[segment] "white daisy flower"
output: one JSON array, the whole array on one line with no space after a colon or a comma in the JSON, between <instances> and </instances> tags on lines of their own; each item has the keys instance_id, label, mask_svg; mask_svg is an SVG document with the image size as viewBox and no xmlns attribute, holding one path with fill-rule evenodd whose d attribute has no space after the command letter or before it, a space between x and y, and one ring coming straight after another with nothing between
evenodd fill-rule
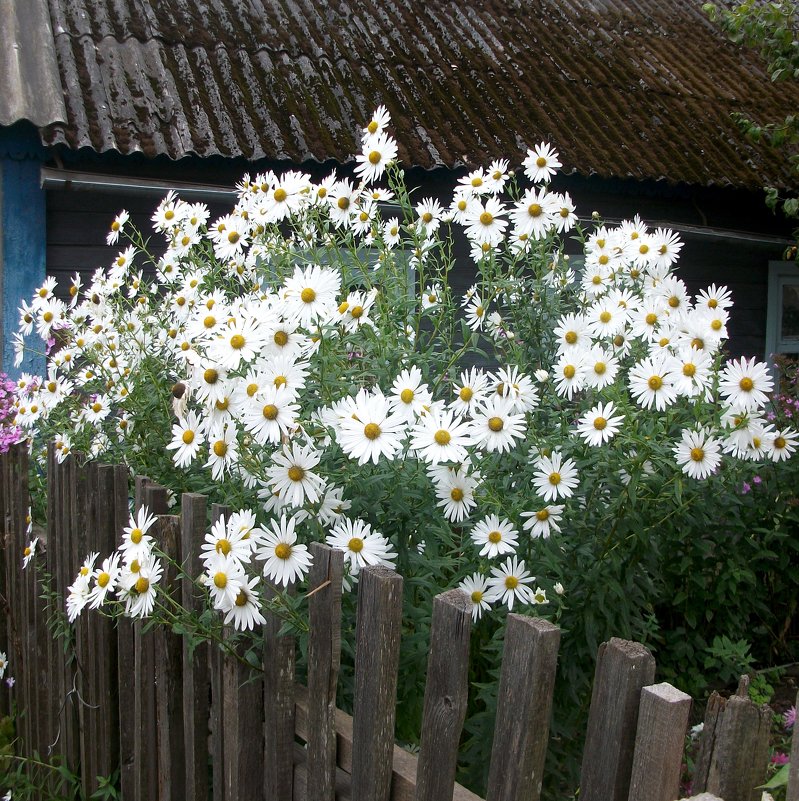
<instances>
[{"instance_id":1,"label":"white daisy flower","mask_svg":"<svg viewBox=\"0 0 799 801\"><path fill-rule=\"evenodd\" d=\"M527 519L523 525L523 529L530 532L532 537L548 538L552 532L561 532L560 523L564 507L563 505L547 505L535 511L522 512L521 517Z\"/></svg>"},{"instance_id":2,"label":"white daisy flower","mask_svg":"<svg viewBox=\"0 0 799 801\"><path fill-rule=\"evenodd\" d=\"M443 508L444 515L450 522L459 523L465 519L476 505L474 498L474 491L479 483L479 476L474 474L469 475L465 466L457 469L446 468L435 471L433 478L435 485L438 506Z\"/></svg>"},{"instance_id":3,"label":"white daisy flower","mask_svg":"<svg viewBox=\"0 0 799 801\"><path fill-rule=\"evenodd\" d=\"M430 464L437 464L441 462L464 462L467 458L466 447L471 444L471 428L466 421L453 421L455 411L438 408L434 408L420 418L410 433L410 447L415 451L417 456Z\"/></svg>"},{"instance_id":4,"label":"white daisy flower","mask_svg":"<svg viewBox=\"0 0 799 801\"><path fill-rule=\"evenodd\" d=\"M95 584L90 593L88 600L90 608L97 608L103 604L106 598L107 594L114 591L121 573L120 564L120 554L115 552L109 557L104 560L101 567L93 572L93 576Z\"/></svg>"},{"instance_id":5,"label":"white daisy flower","mask_svg":"<svg viewBox=\"0 0 799 801\"><path fill-rule=\"evenodd\" d=\"M526 177L534 183L548 182L562 165L557 152L553 149L549 143L541 143L533 149L528 149L526 157L522 163Z\"/></svg>"},{"instance_id":6,"label":"white daisy flower","mask_svg":"<svg viewBox=\"0 0 799 801\"><path fill-rule=\"evenodd\" d=\"M674 403L677 398L677 392L675 387L674 372L679 368L674 359L670 357L663 351L656 355L642 360L631 369L628 376L628 383L630 392L640 406L648 409L654 406L658 411L662 411Z\"/></svg>"},{"instance_id":7,"label":"white daisy flower","mask_svg":"<svg viewBox=\"0 0 799 801\"><path fill-rule=\"evenodd\" d=\"M490 610L490 605L485 598L488 591L488 583L487 578L476 572L461 581L458 587L469 596L472 603L472 618L475 622L481 618L483 611Z\"/></svg>"},{"instance_id":8,"label":"white daisy flower","mask_svg":"<svg viewBox=\"0 0 799 801\"><path fill-rule=\"evenodd\" d=\"M345 518L336 523L326 539L327 544L344 552L345 564L348 568L351 576L357 575L361 568L367 565L383 565L393 569L397 554L393 550L389 540L377 532L373 532L369 524L361 520L352 520Z\"/></svg>"},{"instance_id":9,"label":"white daisy flower","mask_svg":"<svg viewBox=\"0 0 799 801\"><path fill-rule=\"evenodd\" d=\"M525 562L514 555L507 558L502 565L491 569L491 575L487 581L488 589L485 598L488 602L500 601L508 606L511 611L517 597L521 603L532 603L532 591L528 584L534 583L535 579L525 568Z\"/></svg>"},{"instance_id":10,"label":"white daisy flower","mask_svg":"<svg viewBox=\"0 0 799 801\"><path fill-rule=\"evenodd\" d=\"M142 505L135 516L131 515L128 526L123 529L123 537L119 550L124 560L128 565L132 560L144 561L148 558L155 544L153 537L147 533L157 520L157 516L150 514L147 506Z\"/></svg>"},{"instance_id":11,"label":"white daisy flower","mask_svg":"<svg viewBox=\"0 0 799 801\"><path fill-rule=\"evenodd\" d=\"M537 471L533 478L533 482L539 494L546 501L554 501L561 497L566 498L571 497L578 484L578 478L575 464L572 459L563 460L562 454L556 450L549 456L539 456L533 465Z\"/></svg>"},{"instance_id":12,"label":"white daisy flower","mask_svg":"<svg viewBox=\"0 0 799 801\"><path fill-rule=\"evenodd\" d=\"M28 565L35 556L39 537L36 537L28 543L23 550L23 559L22 566L24 570Z\"/></svg>"},{"instance_id":13,"label":"white daisy flower","mask_svg":"<svg viewBox=\"0 0 799 801\"><path fill-rule=\"evenodd\" d=\"M600 403L587 412L579 419L576 431L589 446L600 446L606 443L617 434L621 423L624 419L624 415L613 416L616 410L612 401L605 404Z\"/></svg>"},{"instance_id":14,"label":"white daisy flower","mask_svg":"<svg viewBox=\"0 0 799 801\"><path fill-rule=\"evenodd\" d=\"M791 429L779 429L770 434L768 444L768 452L771 459L776 462L788 459L795 451L799 445L799 434Z\"/></svg>"},{"instance_id":15,"label":"white daisy flower","mask_svg":"<svg viewBox=\"0 0 799 801\"><path fill-rule=\"evenodd\" d=\"M230 555L219 552L213 552L205 563L206 571L202 578L203 583L208 587L215 608L220 609L227 608L234 603L239 592L246 583L246 577L241 563Z\"/></svg>"},{"instance_id":16,"label":"white daisy flower","mask_svg":"<svg viewBox=\"0 0 799 801\"><path fill-rule=\"evenodd\" d=\"M396 160L398 152L396 141L385 133L381 132L364 138L362 146L362 152L356 158L355 174L363 181L368 184L376 180L382 176L387 166Z\"/></svg>"},{"instance_id":17,"label":"white daisy flower","mask_svg":"<svg viewBox=\"0 0 799 801\"><path fill-rule=\"evenodd\" d=\"M234 602L225 612L224 624L228 625L232 623L235 630L241 631L252 630L265 623L265 619L260 610L260 597L255 588L261 578L257 576L248 580L241 588Z\"/></svg>"},{"instance_id":18,"label":"white daisy flower","mask_svg":"<svg viewBox=\"0 0 799 801\"><path fill-rule=\"evenodd\" d=\"M226 520L223 516L217 519L205 537L200 549L200 555L206 568L215 554L220 553L224 556L229 556L235 561L241 564L249 563L254 546L256 537L251 536L252 529L236 526L233 515Z\"/></svg>"},{"instance_id":19,"label":"white daisy flower","mask_svg":"<svg viewBox=\"0 0 799 801\"><path fill-rule=\"evenodd\" d=\"M325 481L312 470L319 465L322 453L311 445L301 446L295 442L290 445L284 445L282 449L272 454L272 465L265 470L268 477L267 485L280 499L284 503L298 508L304 505L306 500L310 503L316 503L324 491Z\"/></svg>"},{"instance_id":20,"label":"white daisy flower","mask_svg":"<svg viewBox=\"0 0 799 801\"><path fill-rule=\"evenodd\" d=\"M200 448L204 444L205 424L197 416L194 411L190 411L185 417L172 426L172 441L166 445L166 450L174 450L173 461L177 467L187 467L196 458Z\"/></svg>"},{"instance_id":21,"label":"white daisy flower","mask_svg":"<svg viewBox=\"0 0 799 801\"><path fill-rule=\"evenodd\" d=\"M305 545L297 543L297 536L295 531L296 519L282 514L279 520L272 520L267 527L263 528L255 554L256 558L264 562L263 573L265 577L279 585L287 587L292 583L302 581L310 569L312 557Z\"/></svg>"},{"instance_id":22,"label":"white daisy flower","mask_svg":"<svg viewBox=\"0 0 799 801\"><path fill-rule=\"evenodd\" d=\"M768 399L768 394L773 391L773 383L767 363L757 362L755 358L749 359L743 358L739 360L732 360L726 364L719 377L719 391L733 409L741 411L753 411L763 407Z\"/></svg>"},{"instance_id":23,"label":"white daisy flower","mask_svg":"<svg viewBox=\"0 0 799 801\"><path fill-rule=\"evenodd\" d=\"M455 400L451 401L450 406L456 413L462 416L468 416L478 403L487 399L489 395L489 377L482 369L473 367L469 370L462 372L453 389L456 396Z\"/></svg>"},{"instance_id":24,"label":"white daisy flower","mask_svg":"<svg viewBox=\"0 0 799 801\"><path fill-rule=\"evenodd\" d=\"M704 479L716 471L721 461L721 442L711 436L711 432L702 427L694 430L686 429L682 431L681 441L673 449L676 461L681 467L683 472L693 478Z\"/></svg>"},{"instance_id":25,"label":"white daisy flower","mask_svg":"<svg viewBox=\"0 0 799 801\"><path fill-rule=\"evenodd\" d=\"M470 534L472 541L480 548L479 555L491 558L509 553L513 554L518 546L518 533L507 519L500 521L497 515L491 514L475 525Z\"/></svg>"},{"instance_id":26,"label":"white daisy flower","mask_svg":"<svg viewBox=\"0 0 799 801\"><path fill-rule=\"evenodd\" d=\"M338 442L342 449L350 458L355 459L362 465L369 461L377 464L381 456L393 459L402 446L402 439L405 433L405 420L401 415L392 412L389 401L381 393L369 396L364 394L355 400L351 407L348 416L341 418L336 434Z\"/></svg>"},{"instance_id":27,"label":"white daisy flower","mask_svg":"<svg viewBox=\"0 0 799 801\"><path fill-rule=\"evenodd\" d=\"M473 443L478 447L488 452L497 451L501 453L511 450L516 440L523 439L526 433L526 422L524 414L515 412L515 401L509 397L503 397L493 394L487 399L477 404L473 411L473 418L471 422Z\"/></svg>"}]
</instances>

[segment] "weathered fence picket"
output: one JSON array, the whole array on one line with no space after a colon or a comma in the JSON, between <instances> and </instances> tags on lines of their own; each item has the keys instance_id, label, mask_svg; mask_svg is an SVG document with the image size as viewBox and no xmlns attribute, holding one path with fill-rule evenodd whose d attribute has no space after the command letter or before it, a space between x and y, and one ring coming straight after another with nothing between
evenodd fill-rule
<instances>
[{"instance_id":1,"label":"weathered fence picket","mask_svg":"<svg viewBox=\"0 0 799 801\"><path fill-rule=\"evenodd\" d=\"M434 601L419 758L394 745L394 726L401 623L402 577L384 567L363 567L358 580L354 718L335 707L340 654L343 553L316 542L310 547L315 561L309 579L308 687L295 683L296 640L280 633L283 620L272 611L265 614L264 653L256 658L231 639L224 645L196 643L162 626L146 632L143 621L111 621L87 610L74 625L75 659L47 632L48 614L34 568L21 569L27 541L28 455L23 445L0 457L0 582L8 607L0 628L0 647L7 647L16 677L22 755L57 755L79 776L88 795L118 767L123 798L144 801L210 798L222 801L483 801L455 782L457 750L466 711L471 602L459 589L440 594ZM582 768L581 799L608 801L671 801L675 798L691 698L667 684L652 685L656 662L641 644L614 639L599 648ZM510 614L506 628L487 801L537 801L540 794L560 636L559 628L543 620ZM52 448L48 454L48 527L36 565L51 575L50 589L62 603L88 552L99 551L98 567L117 545L128 519L129 479L126 467L87 463L77 454L57 464ZM727 801L749 801L766 774L767 713L745 697L710 702L694 788L719 791ZM195 579L204 572L200 552L207 528L208 506L204 495L184 494L179 517L167 515L167 491L141 476L135 480L134 510L145 506L159 518L151 532L164 556L159 602L201 612L206 602L194 583L179 580L180 572ZM787 801L799 801L799 781L793 771ZM231 509L214 504L210 520L227 519ZM0 686L0 711L9 710L9 693ZM794 737L792 755L799 765L799 737Z\"/></svg>"}]
</instances>

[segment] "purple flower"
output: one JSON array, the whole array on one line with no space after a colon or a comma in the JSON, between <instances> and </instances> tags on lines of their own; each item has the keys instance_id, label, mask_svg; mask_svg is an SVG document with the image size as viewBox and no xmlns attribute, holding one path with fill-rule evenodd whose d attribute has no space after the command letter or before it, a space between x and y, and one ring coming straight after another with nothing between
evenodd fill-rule
<instances>
[{"instance_id":1,"label":"purple flower","mask_svg":"<svg viewBox=\"0 0 799 801\"><path fill-rule=\"evenodd\" d=\"M796 719L796 707L792 706L783 714L784 726L785 730L791 729L794 727Z\"/></svg>"},{"instance_id":2,"label":"purple flower","mask_svg":"<svg viewBox=\"0 0 799 801\"><path fill-rule=\"evenodd\" d=\"M741 491L742 494L746 494L750 492L751 490L751 485L748 483L744 481L742 486Z\"/></svg>"},{"instance_id":3,"label":"purple flower","mask_svg":"<svg viewBox=\"0 0 799 801\"><path fill-rule=\"evenodd\" d=\"M752 480L755 485L759 485L762 483L762 479L759 475L755 475Z\"/></svg>"}]
</instances>

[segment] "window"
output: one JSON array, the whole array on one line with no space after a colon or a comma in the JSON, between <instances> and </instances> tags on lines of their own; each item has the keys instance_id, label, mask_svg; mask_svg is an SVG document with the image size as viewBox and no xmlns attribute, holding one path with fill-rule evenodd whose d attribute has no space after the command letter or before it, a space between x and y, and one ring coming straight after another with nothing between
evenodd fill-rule
<instances>
[{"instance_id":1,"label":"window","mask_svg":"<svg viewBox=\"0 0 799 801\"><path fill-rule=\"evenodd\" d=\"M782 354L797 358L799 354L799 266L794 262L781 262L769 262L768 302L767 311L766 357L769 361L772 354Z\"/></svg>"}]
</instances>

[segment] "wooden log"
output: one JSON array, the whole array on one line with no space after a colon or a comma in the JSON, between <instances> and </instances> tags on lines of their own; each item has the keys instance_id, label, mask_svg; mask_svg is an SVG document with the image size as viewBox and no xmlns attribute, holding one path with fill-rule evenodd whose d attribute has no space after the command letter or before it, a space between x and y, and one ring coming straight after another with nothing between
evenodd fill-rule
<instances>
[{"instance_id":1,"label":"wooden log","mask_svg":"<svg viewBox=\"0 0 799 801\"><path fill-rule=\"evenodd\" d=\"M508 614L497 706L497 712L488 783L487 801L537 801L540 797L544 763L547 747L560 633L558 628L545 620Z\"/></svg>"},{"instance_id":2,"label":"wooden log","mask_svg":"<svg viewBox=\"0 0 799 801\"><path fill-rule=\"evenodd\" d=\"M790 761L789 778L786 793L786 801L799 801L799 733L796 732L799 727L795 722L793 729ZM799 708L799 692L795 702L795 708Z\"/></svg>"},{"instance_id":3,"label":"wooden log","mask_svg":"<svg viewBox=\"0 0 799 801\"><path fill-rule=\"evenodd\" d=\"M310 779L307 761L307 750L295 742L294 750L293 797L293 801L315 801L319 797L314 785ZM351 791L351 776L339 768L335 768L335 776L334 797L335 801L350 801Z\"/></svg>"},{"instance_id":4,"label":"wooden log","mask_svg":"<svg viewBox=\"0 0 799 801\"><path fill-rule=\"evenodd\" d=\"M630 786L628 801L674 801L678 796L685 740L691 705L691 697L666 682L642 689Z\"/></svg>"},{"instance_id":5,"label":"wooden log","mask_svg":"<svg viewBox=\"0 0 799 801\"><path fill-rule=\"evenodd\" d=\"M158 798L163 799L186 798L186 771L183 729L182 680L182 639L163 625L154 630L155 644L156 717L158 735ZM155 539L164 555L164 571L161 582L161 592L165 595L177 596L177 565L180 561L180 527L179 518L175 516L161 516L155 526Z\"/></svg>"},{"instance_id":6,"label":"wooden log","mask_svg":"<svg viewBox=\"0 0 799 801\"><path fill-rule=\"evenodd\" d=\"M420 750L417 776L416 801L449 801L453 796L459 744L467 709L469 653L471 633L471 600L462 590L454 589L434 597L432 616L430 647L425 688Z\"/></svg>"},{"instance_id":7,"label":"wooden log","mask_svg":"<svg viewBox=\"0 0 799 801\"><path fill-rule=\"evenodd\" d=\"M0 651L8 657L9 651L8 622L10 611L8 600L10 596L6 573L6 546L5 539L7 524L6 518L7 502L6 475L8 460L7 454L0 452ZM11 707L9 691L6 685L0 685L0 716L5 716L10 713Z\"/></svg>"},{"instance_id":8,"label":"wooden log","mask_svg":"<svg viewBox=\"0 0 799 801\"><path fill-rule=\"evenodd\" d=\"M184 637L182 650L183 664L183 726L186 766L186 798L207 799L209 790L208 775L208 750L210 703L209 652L208 643L201 643L192 648L188 639ZM189 576L195 579L202 574L203 568L200 550L206 532L207 500L204 495L186 492L182 497L181 514L181 551L183 568ZM202 611L203 603L192 583L184 579L181 585L181 602L183 607L196 613Z\"/></svg>"},{"instance_id":9,"label":"wooden log","mask_svg":"<svg viewBox=\"0 0 799 801\"><path fill-rule=\"evenodd\" d=\"M581 771L581 801L627 801L632 767L641 691L644 686L652 684L655 672L655 661L650 652L641 644L615 638L599 647Z\"/></svg>"},{"instance_id":10,"label":"wooden log","mask_svg":"<svg viewBox=\"0 0 799 801\"><path fill-rule=\"evenodd\" d=\"M394 744L392 759L391 792L390 801L414 801L417 777L418 758ZM337 767L348 775L352 773L353 755L353 718L341 710L336 708ZM308 691L305 686L297 684L294 689L296 704L296 732L298 737L307 741L308 735ZM480 797L456 783L452 795L453 801L484 801Z\"/></svg>"},{"instance_id":11,"label":"wooden log","mask_svg":"<svg viewBox=\"0 0 799 801\"><path fill-rule=\"evenodd\" d=\"M270 611L265 614L264 635L264 801L290 801L293 797L293 751L295 727L295 708L294 685L295 663L295 638L290 635L278 635L282 625L282 619Z\"/></svg>"},{"instance_id":12,"label":"wooden log","mask_svg":"<svg viewBox=\"0 0 799 801\"><path fill-rule=\"evenodd\" d=\"M695 792L704 791L714 793L728 801L760 801L762 791L754 789L765 782L768 763L768 748L772 714L768 705L758 705L748 698L748 681L742 681L737 694L726 700L714 692L708 702L700 746L696 762L693 787Z\"/></svg>"},{"instance_id":13,"label":"wooden log","mask_svg":"<svg viewBox=\"0 0 799 801\"><path fill-rule=\"evenodd\" d=\"M343 551L318 543L312 543L309 548L314 560L309 575L309 622L308 659L309 721L307 749L307 771L308 781L318 801L333 801L336 787L336 746L335 723L336 697L341 645L341 601L343 570Z\"/></svg>"},{"instance_id":14,"label":"wooden log","mask_svg":"<svg viewBox=\"0 0 799 801\"><path fill-rule=\"evenodd\" d=\"M352 779L352 801L388 801L390 796L396 710L396 694L402 610L402 576L383 566L369 566L361 570L359 583L356 634L353 750Z\"/></svg>"}]
</instances>

